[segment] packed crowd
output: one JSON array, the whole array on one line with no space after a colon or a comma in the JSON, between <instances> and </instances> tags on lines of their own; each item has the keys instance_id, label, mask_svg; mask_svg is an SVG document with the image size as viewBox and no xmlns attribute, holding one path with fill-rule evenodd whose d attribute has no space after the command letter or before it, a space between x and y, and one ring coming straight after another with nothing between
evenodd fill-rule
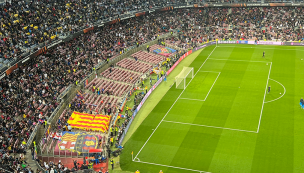
<instances>
[{"instance_id":1,"label":"packed crowd","mask_svg":"<svg viewBox=\"0 0 304 173\"><path fill-rule=\"evenodd\" d=\"M303 20L304 16L302 7L253 7L251 8L230 8L232 9L224 8L220 9L214 8L202 10L202 13L197 14L193 14L196 18L196 24L198 30L193 30L196 35L203 35L207 32L207 39L238 39L246 39L244 40L253 39L251 40L260 39L288 41L300 41L304 38L303 25Z\"/></svg>"},{"instance_id":2,"label":"packed crowd","mask_svg":"<svg viewBox=\"0 0 304 173\"><path fill-rule=\"evenodd\" d=\"M189 49L209 40L218 39L276 39L284 41L301 41L304 37L302 24L304 16L303 8L279 7L267 7L259 8L254 7L250 8L228 8L180 9L166 12L154 13L144 16L129 19L105 26L93 32L88 33L52 49L34 59L29 60L25 66L20 67L8 76L0 80L0 108L1 120L0 129L1 133L0 140L0 153L17 153L24 152L26 142L36 124L46 121L59 104L59 96L69 84L77 84L88 75L94 71L94 67L102 61L107 62L125 52L128 48L139 45L158 38L158 36L169 32L173 29L177 29L178 37L171 37L166 40L166 44L171 44L184 49ZM28 47L51 39L57 33L73 32L81 26L87 26L96 21L97 16L105 18L117 14L122 14L129 11L163 5L166 1L139 1L132 5L129 1L117 1L113 4L120 8L114 8L106 1L99 2L87 1L76 2L50 1L40 1L27 4L23 1L12 1L14 5L7 5L1 8L0 19L1 23L0 36L0 57L9 58L20 54L24 47ZM97 12L85 13L85 9L95 10ZM126 126L122 125L121 131ZM100 6L104 8L96 8Z\"/></svg>"},{"instance_id":3,"label":"packed crowd","mask_svg":"<svg viewBox=\"0 0 304 173\"><path fill-rule=\"evenodd\" d=\"M263 1L261 0L199 0L200 3L260 3ZM274 2L277 3L283 2L281 3L292 2L301 2L301 0L264 0L264 3Z\"/></svg>"},{"instance_id":4,"label":"packed crowd","mask_svg":"<svg viewBox=\"0 0 304 173\"><path fill-rule=\"evenodd\" d=\"M32 168L29 167L25 159L25 158L24 154L12 155L14 154L7 153L3 153L5 154L1 154L1 158L0 163L1 161L1 167L5 169L6 170L13 172L26 172L26 173L30 172L34 173L33 172ZM6 173L8 171L0 170L0 172L2 171ZM38 173L38 170L37 171Z\"/></svg>"},{"instance_id":5,"label":"packed crowd","mask_svg":"<svg viewBox=\"0 0 304 173\"><path fill-rule=\"evenodd\" d=\"M81 168L79 165L79 169L77 169L78 167L76 168L77 167L70 169L64 165L60 160L59 163L55 163L52 161L48 162L50 163L44 162L40 161L42 160L37 160L39 164L43 167L44 171L45 169L47 173L53 173L57 172L55 173L68 172L74 172L78 170L82 170L80 169L83 168L84 170L84 165L80 165L82 166ZM38 173L39 171L40 170L35 171ZM41 171L40 171L41 173L43 172ZM87 165L86 168L87 170Z\"/></svg>"},{"instance_id":6,"label":"packed crowd","mask_svg":"<svg viewBox=\"0 0 304 173\"><path fill-rule=\"evenodd\" d=\"M174 0L170 1L160 0L148 0L150 1L139 0L135 1L131 0L124 1L120 0L112 2L113 1L93 0L70 0L66 1L52 0L39 0L27 1L11 0L0 6L0 20L1 24L0 35L0 58L4 59L8 59L19 56L21 53L33 48L37 48L40 43L49 42L58 39L58 37L73 33L83 27L90 27L94 23L110 17L117 16L135 11L146 10L155 7L160 7L172 4L182 3L182 0Z\"/></svg>"}]
</instances>

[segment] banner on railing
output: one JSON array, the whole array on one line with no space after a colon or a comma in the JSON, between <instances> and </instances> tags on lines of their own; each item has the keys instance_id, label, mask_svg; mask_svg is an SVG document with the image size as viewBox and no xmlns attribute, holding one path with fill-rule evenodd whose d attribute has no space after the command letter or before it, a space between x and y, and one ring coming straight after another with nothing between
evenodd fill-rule
<instances>
[{"instance_id":1,"label":"banner on railing","mask_svg":"<svg viewBox=\"0 0 304 173\"><path fill-rule=\"evenodd\" d=\"M172 6L168 7L167 7L155 10L156 11L166 11L173 10L175 8Z\"/></svg>"},{"instance_id":2,"label":"banner on railing","mask_svg":"<svg viewBox=\"0 0 304 173\"><path fill-rule=\"evenodd\" d=\"M193 7L270 7L281 7L290 6L299 7L304 6L304 4L300 3L214 3L210 4L204 4L202 5L194 4Z\"/></svg>"},{"instance_id":3,"label":"banner on railing","mask_svg":"<svg viewBox=\"0 0 304 173\"><path fill-rule=\"evenodd\" d=\"M227 40L222 40L218 41L218 44L236 44L237 42L238 41L233 41L229 40L225 41Z\"/></svg>"},{"instance_id":4,"label":"banner on railing","mask_svg":"<svg viewBox=\"0 0 304 173\"><path fill-rule=\"evenodd\" d=\"M83 30L83 33L86 33L90 31L94 30L94 27L89 27L91 28L87 28Z\"/></svg>"},{"instance_id":5,"label":"banner on railing","mask_svg":"<svg viewBox=\"0 0 304 173\"><path fill-rule=\"evenodd\" d=\"M18 68L18 64L17 64L13 66L6 71L7 76L8 75L14 71L14 70Z\"/></svg>"},{"instance_id":6,"label":"banner on railing","mask_svg":"<svg viewBox=\"0 0 304 173\"><path fill-rule=\"evenodd\" d=\"M139 111L142 106L143 105L145 101L151 93L153 89L151 88L146 94L140 103L137 108L137 111Z\"/></svg>"},{"instance_id":7,"label":"banner on railing","mask_svg":"<svg viewBox=\"0 0 304 173\"><path fill-rule=\"evenodd\" d=\"M257 41L257 44L262 45L283 45L283 42L279 42L267 41Z\"/></svg>"},{"instance_id":8,"label":"banner on railing","mask_svg":"<svg viewBox=\"0 0 304 173\"><path fill-rule=\"evenodd\" d=\"M284 42L284 45L299 46L304 46L304 43L302 42Z\"/></svg>"},{"instance_id":9,"label":"banner on railing","mask_svg":"<svg viewBox=\"0 0 304 173\"><path fill-rule=\"evenodd\" d=\"M31 55L30 54L30 58L32 58L36 57L41 54L47 51L47 47L45 47L47 46L43 47Z\"/></svg>"},{"instance_id":10,"label":"banner on railing","mask_svg":"<svg viewBox=\"0 0 304 173\"><path fill-rule=\"evenodd\" d=\"M248 41L244 40L237 40L237 44L248 44Z\"/></svg>"},{"instance_id":11,"label":"banner on railing","mask_svg":"<svg viewBox=\"0 0 304 173\"><path fill-rule=\"evenodd\" d=\"M135 16L137 17L150 13L148 12L139 12L141 13L136 13Z\"/></svg>"},{"instance_id":12,"label":"banner on railing","mask_svg":"<svg viewBox=\"0 0 304 173\"><path fill-rule=\"evenodd\" d=\"M265 45L284 45L284 42L280 42L268 41L257 41L249 40L251 41L245 40L232 40L226 41L220 40L222 41L218 41L218 44L250 44Z\"/></svg>"}]
</instances>

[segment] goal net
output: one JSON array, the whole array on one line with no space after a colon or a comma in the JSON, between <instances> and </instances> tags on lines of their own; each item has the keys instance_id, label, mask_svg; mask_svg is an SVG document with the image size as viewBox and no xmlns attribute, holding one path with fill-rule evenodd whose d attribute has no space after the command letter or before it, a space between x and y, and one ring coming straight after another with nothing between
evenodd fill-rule
<instances>
[{"instance_id":1,"label":"goal net","mask_svg":"<svg viewBox=\"0 0 304 173\"><path fill-rule=\"evenodd\" d=\"M184 67L182 71L175 77L176 84L176 88L179 89L185 89L187 84L187 79L192 78L193 78L194 68L192 67Z\"/></svg>"}]
</instances>

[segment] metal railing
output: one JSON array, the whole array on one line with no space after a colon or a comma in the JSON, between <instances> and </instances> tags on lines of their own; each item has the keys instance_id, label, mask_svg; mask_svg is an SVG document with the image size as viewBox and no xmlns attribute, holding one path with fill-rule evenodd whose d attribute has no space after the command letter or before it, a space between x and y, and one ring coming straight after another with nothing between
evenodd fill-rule
<instances>
[{"instance_id":1,"label":"metal railing","mask_svg":"<svg viewBox=\"0 0 304 173\"><path fill-rule=\"evenodd\" d=\"M26 147L29 148L34 138L35 137L40 126L40 125L38 122L31 134L27 142Z\"/></svg>"}]
</instances>

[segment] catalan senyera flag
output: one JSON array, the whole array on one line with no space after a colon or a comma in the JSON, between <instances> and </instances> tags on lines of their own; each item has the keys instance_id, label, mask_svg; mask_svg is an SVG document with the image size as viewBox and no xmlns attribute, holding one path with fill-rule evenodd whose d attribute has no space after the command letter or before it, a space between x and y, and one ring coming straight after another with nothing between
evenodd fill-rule
<instances>
[{"instance_id":1,"label":"catalan senyera flag","mask_svg":"<svg viewBox=\"0 0 304 173\"><path fill-rule=\"evenodd\" d=\"M71 116L68 121L68 122L72 128L85 129L90 129L94 130L103 131L103 132L108 130L108 128L110 121L110 116L106 115L102 115L100 114L95 116L95 115L85 113L73 112Z\"/></svg>"}]
</instances>

